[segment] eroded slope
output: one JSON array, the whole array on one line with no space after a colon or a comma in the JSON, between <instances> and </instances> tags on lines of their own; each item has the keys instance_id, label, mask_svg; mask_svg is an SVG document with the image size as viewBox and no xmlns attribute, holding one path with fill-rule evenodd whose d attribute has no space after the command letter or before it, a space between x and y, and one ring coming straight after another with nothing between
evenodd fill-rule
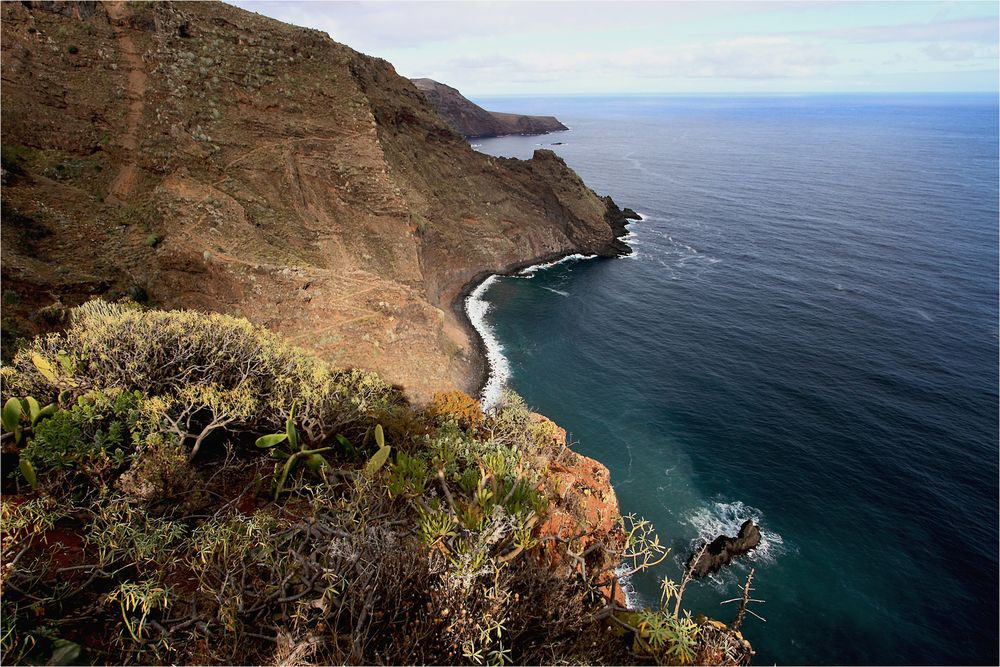
<instances>
[{"instance_id":1,"label":"eroded slope","mask_svg":"<svg viewBox=\"0 0 1000 667\"><path fill-rule=\"evenodd\" d=\"M220 3L77 3L3 3L3 85L4 203L2 260L5 340L58 324L60 308L95 296L144 298L160 307L186 307L242 315L282 332L336 364L375 369L419 399L450 385L471 389L478 378L478 358L453 304L463 287L478 274L574 250L612 255L622 250L616 207L596 195L553 153L541 150L532 161L498 159L474 152L428 105L419 92L388 63L359 54L316 31L293 27Z\"/></svg>"}]
</instances>

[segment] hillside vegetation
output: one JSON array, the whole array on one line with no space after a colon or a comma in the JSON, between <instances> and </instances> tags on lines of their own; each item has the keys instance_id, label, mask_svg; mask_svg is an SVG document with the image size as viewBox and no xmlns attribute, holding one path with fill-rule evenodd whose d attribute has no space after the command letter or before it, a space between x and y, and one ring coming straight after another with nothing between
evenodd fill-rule
<instances>
[{"instance_id":1,"label":"hillside vegetation","mask_svg":"<svg viewBox=\"0 0 1000 667\"><path fill-rule=\"evenodd\" d=\"M36 338L2 369L4 488L2 503L2 656L4 663L401 664L742 663L751 653L739 633L709 619L693 619L679 608L683 589L666 580L661 610L625 610L617 576L660 564L666 552L646 521L620 517L605 469L566 448L565 433L511 395L487 414L461 392L440 393L425 410L413 408L397 390L369 372L336 369L260 327L230 316L141 309L133 304L92 301L72 311L65 333Z\"/></svg>"}]
</instances>

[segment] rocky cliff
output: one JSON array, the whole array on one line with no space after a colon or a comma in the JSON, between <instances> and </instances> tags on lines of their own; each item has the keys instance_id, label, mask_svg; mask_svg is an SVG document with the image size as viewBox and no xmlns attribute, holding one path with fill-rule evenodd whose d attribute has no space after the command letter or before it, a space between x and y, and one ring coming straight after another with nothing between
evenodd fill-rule
<instances>
[{"instance_id":1,"label":"rocky cliff","mask_svg":"<svg viewBox=\"0 0 1000 667\"><path fill-rule=\"evenodd\" d=\"M427 78L419 78L410 80L445 120L461 134L467 138L481 138L520 134L532 135L567 130L568 128L552 116L534 116L487 111L464 97L457 89Z\"/></svg>"},{"instance_id":2,"label":"rocky cliff","mask_svg":"<svg viewBox=\"0 0 1000 667\"><path fill-rule=\"evenodd\" d=\"M63 308L98 295L109 299L125 295L165 308L186 307L245 316L280 332L338 365L374 369L418 399L449 386L474 389L480 370L471 337L454 305L467 283L489 272L573 252L615 255L628 250L616 237L625 229L617 206L593 193L555 153L540 150L527 162L478 154L388 62L359 54L322 33L288 25L220 3L9 3L2 4L3 282L4 342L58 325Z\"/></svg>"}]
</instances>

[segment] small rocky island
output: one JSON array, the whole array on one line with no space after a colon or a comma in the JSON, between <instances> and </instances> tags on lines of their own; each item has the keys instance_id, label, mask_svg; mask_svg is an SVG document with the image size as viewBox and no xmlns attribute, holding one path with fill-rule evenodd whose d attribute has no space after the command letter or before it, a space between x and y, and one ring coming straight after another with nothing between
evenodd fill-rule
<instances>
[{"instance_id":1,"label":"small rocky island","mask_svg":"<svg viewBox=\"0 0 1000 667\"><path fill-rule=\"evenodd\" d=\"M736 537L731 537L724 535L717 536L713 541L692 554L687 563L688 572L695 578L703 577L713 573L732 562L734 558L744 555L758 546L761 541L761 532L759 527L749 518L742 525Z\"/></svg>"}]
</instances>

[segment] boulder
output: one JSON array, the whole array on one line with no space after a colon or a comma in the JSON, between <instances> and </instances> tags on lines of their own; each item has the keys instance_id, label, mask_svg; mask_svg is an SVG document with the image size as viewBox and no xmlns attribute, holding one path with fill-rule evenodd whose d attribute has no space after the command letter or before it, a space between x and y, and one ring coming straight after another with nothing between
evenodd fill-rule
<instances>
[{"instance_id":1,"label":"boulder","mask_svg":"<svg viewBox=\"0 0 1000 667\"><path fill-rule=\"evenodd\" d=\"M699 559L695 561L701 551L701 546L689 557L687 567L693 577L698 578L715 572L731 562L734 558L744 555L758 546L761 540L761 533L758 526L748 519L743 523L737 536L733 537L721 535L714 539L704 551Z\"/></svg>"}]
</instances>

